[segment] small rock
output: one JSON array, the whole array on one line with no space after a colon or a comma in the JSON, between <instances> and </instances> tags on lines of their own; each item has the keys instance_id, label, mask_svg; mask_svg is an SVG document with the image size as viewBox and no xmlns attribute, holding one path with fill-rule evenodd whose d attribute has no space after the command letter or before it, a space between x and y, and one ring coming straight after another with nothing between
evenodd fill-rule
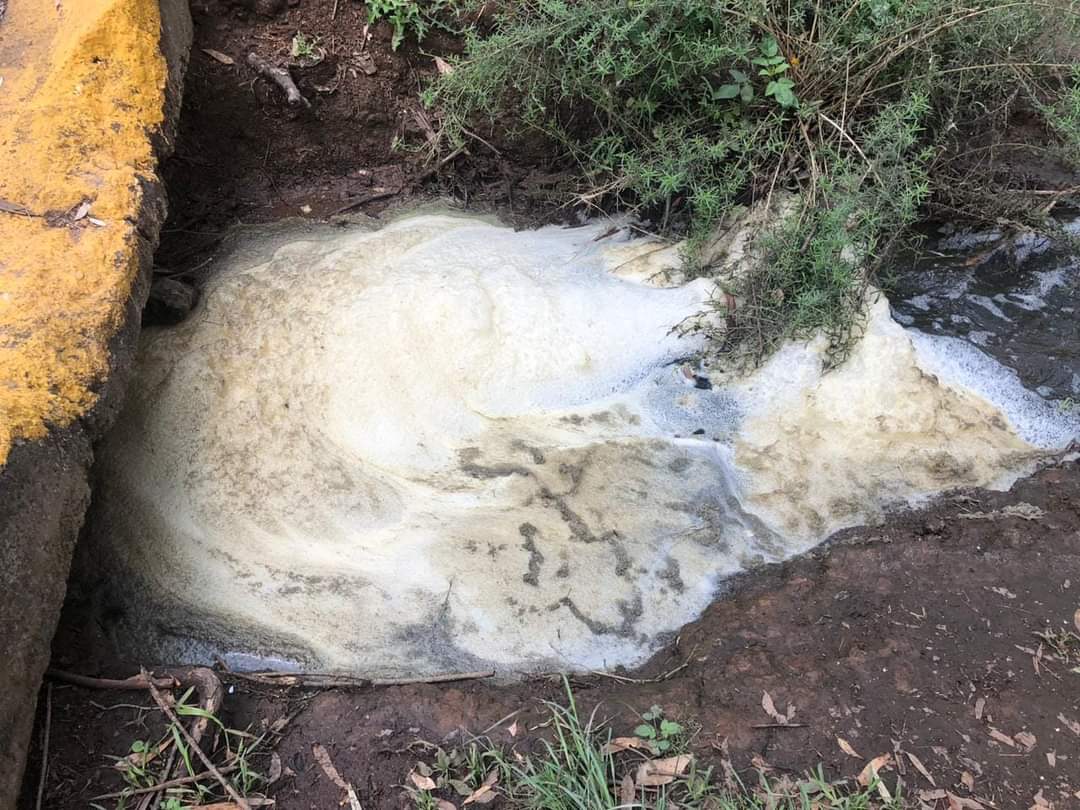
<instances>
[{"instance_id":1,"label":"small rock","mask_svg":"<svg viewBox=\"0 0 1080 810\"><path fill-rule=\"evenodd\" d=\"M192 286L171 278L163 277L153 280L147 304L143 314L143 324L148 325L171 325L185 320L198 301L198 291Z\"/></svg>"}]
</instances>

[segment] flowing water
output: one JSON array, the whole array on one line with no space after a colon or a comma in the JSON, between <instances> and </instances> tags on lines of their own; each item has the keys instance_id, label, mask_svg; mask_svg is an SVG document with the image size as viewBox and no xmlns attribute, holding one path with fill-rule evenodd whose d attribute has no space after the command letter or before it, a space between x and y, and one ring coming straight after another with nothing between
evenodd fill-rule
<instances>
[{"instance_id":1,"label":"flowing water","mask_svg":"<svg viewBox=\"0 0 1080 810\"><path fill-rule=\"evenodd\" d=\"M637 664L707 605L731 574L807 550L839 528L882 519L887 510L961 486L1006 486L1077 436L1079 421L1063 401L1076 392L1075 322L1068 310L1075 264L1030 265L1017 288L995 291L979 265L954 273L942 262L907 279L894 295L898 324L883 297L872 305L866 333L843 368L823 375L821 343L788 345L752 376L735 379L697 365L698 339L673 335L671 327L701 310L710 292L707 281L678 282L676 251L593 227L516 232L483 219L422 213L377 230L289 224L241 233L221 257L198 310L180 327L145 331L129 403L100 453L90 543L115 605L123 651L147 659L206 659L220 653L233 663L338 669L365 675L420 674L491 666L503 671L545 668L581 669ZM1057 341L1067 329L1070 347L1044 362L1024 359Z\"/></svg>"}]
</instances>

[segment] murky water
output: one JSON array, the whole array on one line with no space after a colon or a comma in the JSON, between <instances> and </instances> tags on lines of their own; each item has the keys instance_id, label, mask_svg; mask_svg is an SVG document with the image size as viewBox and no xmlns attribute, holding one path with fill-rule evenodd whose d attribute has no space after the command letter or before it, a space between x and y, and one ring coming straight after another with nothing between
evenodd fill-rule
<instances>
[{"instance_id":1,"label":"murky water","mask_svg":"<svg viewBox=\"0 0 1080 810\"><path fill-rule=\"evenodd\" d=\"M947 227L933 231L913 265L900 264L889 295L897 321L929 334L957 337L981 350L1018 374L1025 387L1068 408L1080 393L1080 260L1066 244L1045 237L1028 234L1006 236L996 231L956 231ZM1066 223L1065 229L1080 236L1080 218Z\"/></svg>"}]
</instances>

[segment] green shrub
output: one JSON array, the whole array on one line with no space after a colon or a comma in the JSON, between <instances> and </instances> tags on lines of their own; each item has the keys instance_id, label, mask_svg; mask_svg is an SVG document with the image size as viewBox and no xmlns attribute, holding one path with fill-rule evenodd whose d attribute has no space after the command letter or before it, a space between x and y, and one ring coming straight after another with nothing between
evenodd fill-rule
<instances>
[{"instance_id":1,"label":"green shrub","mask_svg":"<svg viewBox=\"0 0 1080 810\"><path fill-rule=\"evenodd\" d=\"M423 39L427 32L436 22L439 14L445 11L453 4L453 0L368 0L367 4L369 19L372 23L385 19L393 27L392 49L397 51L407 34L413 34L418 41Z\"/></svg>"},{"instance_id":2,"label":"green shrub","mask_svg":"<svg viewBox=\"0 0 1080 810\"><path fill-rule=\"evenodd\" d=\"M488 28L467 33L466 56L426 91L425 100L441 112L447 149L464 144L468 127L481 119L511 123L519 134L542 132L578 167L577 199L589 204L635 210L659 231L688 234L687 260L701 270L722 276L703 249L716 226L735 204L767 201L780 191L798 191L801 204L756 241L751 270L724 281L724 327L712 334L717 349L757 362L784 339L827 331L840 357L862 310L863 293L875 267L931 200L951 211L969 206L992 218L1024 216L1031 199L1003 194L989 164L972 172L971 149L991 155L1018 109L1040 117L1060 154L1076 158L1080 137L1080 76L1068 60L1055 62L1053 43L1075 42L1080 0L1010 2L995 0L526 0L498 5Z\"/></svg>"}]
</instances>

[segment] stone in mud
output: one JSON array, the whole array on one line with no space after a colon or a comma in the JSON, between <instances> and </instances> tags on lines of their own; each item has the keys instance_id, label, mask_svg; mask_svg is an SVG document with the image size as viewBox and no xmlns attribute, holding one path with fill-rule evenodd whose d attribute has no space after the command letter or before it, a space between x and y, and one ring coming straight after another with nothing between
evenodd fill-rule
<instances>
[{"instance_id":1,"label":"stone in mud","mask_svg":"<svg viewBox=\"0 0 1080 810\"><path fill-rule=\"evenodd\" d=\"M26 0L9 6L0 35L0 198L7 210L0 213L0 650L0 683L0 808L14 807L25 760L38 686L49 658L49 646L61 606L71 556L89 498L88 474L92 444L109 425L117 410L135 342L156 239L165 212L155 169L172 138L191 33L187 3L177 0L86 0L62 6L50 0Z\"/></svg>"},{"instance_id":2,"label":"stone in mud","mask_svg":"<svg viewBox=\"0 0 1080 810\"><path fill-rule=\"evenodd\" d=\"M958 486L1007 483L1054 443L1012 424L1009 416L1040 405L1009 378L988 394L962 373L891 321L883 302L872 308L866 336L846 368L822 375L820 345L791 346L749 380L710 373L711 388L698 387L685 366L701 346L669 329L703 307L707 282L656 287L658 252L651 244L595 240L596 228L517 233L473 218L413 216L377 231L291 225L237 238L192 317L176 328L144 332L135 385L120 422L100 450L100 478L79 580L109 608L122 653L146 660L227 657L235 665L266 663L346 670L365 675L425 674L464 669L594 668L639 662L711 600L727 575L804 550L837 528L874 518L886 507Z\"/></svg>"}]
</instances>

